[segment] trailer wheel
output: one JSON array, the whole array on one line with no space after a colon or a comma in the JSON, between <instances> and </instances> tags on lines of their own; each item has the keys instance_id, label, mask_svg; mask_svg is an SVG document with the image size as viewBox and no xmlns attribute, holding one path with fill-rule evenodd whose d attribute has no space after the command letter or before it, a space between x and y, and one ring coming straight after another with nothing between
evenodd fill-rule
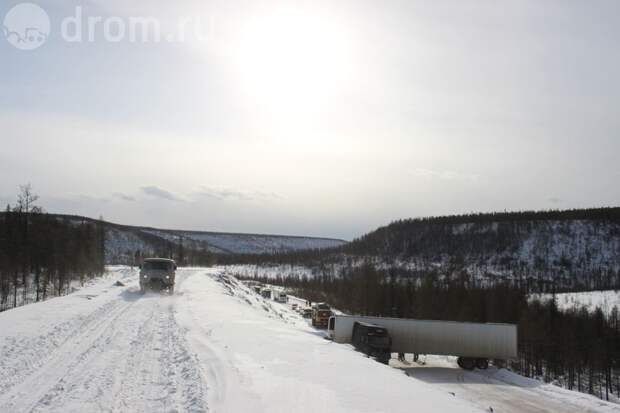
<instances>
[{"instance_id":1,"label":"trailer wheel","mask_svg":"<svg viewBox=\"0 0 620 413\"><path fill-rule=\"evenodd\" d=\"M483 358L478 358L480 359L476 359L476 367L479 369L484 370L488 369L489 365L489 364L488 360Z\"/></svg>"},{"instance_id":2,"label":"trailer wheel","mask_svg":"<svg viewBox=\"0 0 620 413\"><path fill-rule=\"evenodd\" d=\"M476 360L472 358L462 357L457 358L457 363L462 369L467 370L473 370L476 366Z\"/></svg>"}]
</instances>

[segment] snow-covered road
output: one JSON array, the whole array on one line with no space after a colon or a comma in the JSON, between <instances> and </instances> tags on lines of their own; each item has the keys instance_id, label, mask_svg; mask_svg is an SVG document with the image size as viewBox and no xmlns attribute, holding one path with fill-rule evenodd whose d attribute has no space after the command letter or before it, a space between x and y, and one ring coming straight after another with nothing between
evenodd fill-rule
<instances>
[{"instance_id":1,"label":"snow-covered road","mask_svg":"<svg viewBox=\"0 0 620 413\"><path fill-rule=\"evenodd\" d=\"M497 388L455 385L446 377L460 371L447 368L418 374L412 370L405 374L399 369L379 364L352 350L351 346L335 344L325 339L287 306L263 299L239 282L216 269L179 269L175 296L138 294L136 271L117 266L104 278L69 296L0 313L0 412L292 412L466 412L489 410L477 400L496 400ZM543 393L529 393L524 390L517 400L496 404L495 412L517 412L521 406L544 406ZM615 407L575 393L583 402L579 405L592 411L612 411ZM122 280L125 286L113 286L116 280Z\"/></svg>"},{"instance_id":2,"label":"snow-covered road","mask_svg":"<svg viewBox=\"0 0 620 413\"><path fill-rule=\"evenodd\" d=\"M197 363L192 358L173 315L174 298L156 295L141 296L136 288L113 287L111 280L87 288L73 295L3 313L0 318L2 351L0 381L0 412L36 411L73 411L77 412L114 411L124 412L187 411L206 411L206 392ZM136 274L126 270L117 274L127 282L135 282Z\"/></svg>"}]
</instances>

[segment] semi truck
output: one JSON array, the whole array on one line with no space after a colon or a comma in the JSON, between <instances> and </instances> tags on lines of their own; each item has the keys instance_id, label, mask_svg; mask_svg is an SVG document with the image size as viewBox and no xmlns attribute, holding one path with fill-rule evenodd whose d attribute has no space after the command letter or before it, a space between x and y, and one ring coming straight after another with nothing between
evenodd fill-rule
<instances>
[{"instance_id":1,"label":"semi truck","mask_svg":"<svg viewBox=\"0 0 620 413\"><path fill-rule=\"evenodd\" d=\"M391 357L391 338L387 329L383 327L372 324L357 321L353 323L352 338L352 343L356 349L369 356L375 357L377 361L387 364Z\"/></svg>"},{"instance_id":2,"label":"semi truck","mask_svg":"<svg viewBox=\"0 0 620 413\"><path fill-rule=\"evenodd\" d=\"M490 359L501 360L508 360L517 358L517 326L513 324L459 322L362 316L334 315L329 319L327 331L328 335L335 343L352 343L353 328L356 322L370 324L388 329L391 340L391 351L395 353L403 353L445 355L458 356L457 362L460 367L469 370L476 368L486 369Z\"/></svg>"}]
</instances>

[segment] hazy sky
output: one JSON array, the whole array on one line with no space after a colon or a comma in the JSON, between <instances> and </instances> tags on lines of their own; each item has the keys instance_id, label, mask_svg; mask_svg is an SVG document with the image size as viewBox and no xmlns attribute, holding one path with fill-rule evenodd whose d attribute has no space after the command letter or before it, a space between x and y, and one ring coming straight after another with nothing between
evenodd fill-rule
<instances>
[{"instance_id":1,"label":"hazy sky","mask_svg":"<svg viewBox=\"0 0 620 413\"><path fill-rule=\"evenodd\" d=\"M361 0L263 1L118 1L37 1L52 19L50 37L42 47L31 51L17 50L0 36L0 203L14 202L19 183L31 182L47 211L98 216L120 223L191 229L329 236L349 239L398 218L479 211L607 206L620 204L620 1L464 1ZM82 16L127 21L133 17L153 17L161 23L164 36L174 33L180 19L188 17L200 22L200 35L173 42L106 41L103 26L94 26L93 41L67 42L61 34L61 22L76 14L75 5L82 5ZM9 0L0 4L0 18L20 2Z\"/></svg>"}]
</instances>

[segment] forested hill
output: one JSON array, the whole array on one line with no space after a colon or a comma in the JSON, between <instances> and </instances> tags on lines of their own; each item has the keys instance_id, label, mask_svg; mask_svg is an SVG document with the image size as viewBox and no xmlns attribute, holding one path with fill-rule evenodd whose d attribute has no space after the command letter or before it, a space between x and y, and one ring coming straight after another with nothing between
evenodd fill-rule
<instances>
[{"instance_id":1,"label":"forested hill","mask_svg":"<svg viewBox=\"0 0 620 413\"><path fill-rule=\"evenodd\" d=\"M131 264L138 261L140 256L171 256L183 264L196 265L206 265L212 263L214 254L246 254L279 253L311 249L321 249L342 246L346 241L336 239L298 236L197 231L166 229L123 225L102 221L105 231L105 256L107 264ZM91 222L101 222L93 219L79 216L49 214L59 219L76 223Z\"/></svg>"},{"instance_id":2,"label":"forested hill","mask_svg":"<svg viewBox=\"0 0 620 413\"><path fill-rule=\"evenodd\" d=\"M346 253L359 256L373 256L385 263L398 262L400 266L415 272L426 273L431 271L444 275L452 275L464 272L479 279L495 280L499 277L528 282L541 282L548 281L561 288L620 288L620 207L578 210L479 214L412 219L397 221L370 233L342 247Z\"/></svg>"}]
</instances>

